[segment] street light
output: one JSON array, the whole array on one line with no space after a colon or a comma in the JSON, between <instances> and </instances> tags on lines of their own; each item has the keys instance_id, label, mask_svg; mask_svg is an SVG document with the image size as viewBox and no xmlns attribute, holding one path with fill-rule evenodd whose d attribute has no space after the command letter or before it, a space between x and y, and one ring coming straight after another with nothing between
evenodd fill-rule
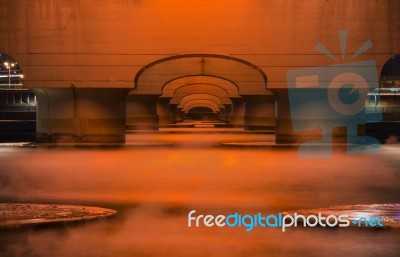
<instances>
[{"instance_id":1,"label":"street light","mask_svg":"<svg viewBox=\"0 0 400 257\"><path fill-rule=\"evenodd\" d=\"M7 68L9 72L8 81L9 89L11 86L11 67L14 67L15 65L15 63L4 62L5 67Z\"/></svg>"}]
</instances>

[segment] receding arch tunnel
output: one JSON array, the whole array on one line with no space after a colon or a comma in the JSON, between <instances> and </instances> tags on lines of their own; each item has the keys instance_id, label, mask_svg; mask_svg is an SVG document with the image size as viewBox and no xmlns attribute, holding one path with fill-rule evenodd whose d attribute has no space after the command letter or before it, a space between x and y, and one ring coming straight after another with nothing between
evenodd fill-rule
<instances>
[{"instance_id":1,"label":"receding arch tunnel","mask_svg":"<svg viewBox=\"0 0 400 257\"><path fill-rule=\"evenodd\" d=\"M274 95L266 86L266 75L253 73L257 70L251 66L247 68L248 74L244 76L246 71L236 71L247 78L252 76L250 85L244 80L237 79L236 75L232 78L222 78L220 73L211 70L216 65L197 64L203 60L198 55L178 58L189 58L197 65L202 65L204 72L184 74L180 69L184 70L189 68L173 65L169 68L166 62L175 60L167 57L168 61L160 62L170 75L164 80L157 78L157 74L149 71L158 64L145 66L143 71L137 75L150 76L143 85L140 78L136 78L136 88L132 90L128 88L110 88L106 89L90 88L35 88L34 91L42 104L37 113L37 142L124 142L124 135L126 127L134 129L158 129L165 126L176 125L188 118L196 118L196 120L214 119L228 127L238 127L246 129L274 129L276 122L276 142L293 142L303 136L293 132L290 122L290 109L288 103L287 93L283 90L273 89ZM397 98L390 96L399 94L400 77L398 73L398 55L391 58L383 67L381 76L380 101L387 99L385 109L384 116L387 120L398 120L399 114L397 103ZM254 86L255 81L259 82L252 93L247 86ZM206 56L207 63L212 63L214 57ZM230 62L237 60L230 58L225 59ZM275 112L275 102L279 108ZM175 76L180 73L181 77ZM153 86L149 84L152 80ZM262 88L262 93L258 94Z\"/></svg>"},{"instance_id":2,"label":"receding arch tunnel","mask_svg":"<svg viewBox=\"0 0 400 257\"><path fill-rule=\"evenodd\" d=\"M143 67L134 78L134 88L127 98L127 129L157 129L164 126L175 125L183 120L191 108L207 108L219 114L218 118L229 127L242 127L248 129L258 129L273 128L275 120L275 106L273 94L267 88L267 77L261 69L255 65L244 60L228 56L207 54L188 54L169 57L155 61Z\"/></svg>"},{"instance_id":3,"label":"receding arch tunnel","mask_svg":"<svg viewBox=\"0 0 400 257\"><path fill-rule=\"evenodd\" d=\"M191 121L196 122L198 122L210 124L214 124L220 122L221 116L221 112L213 109L212 107L199 105L200 106L195 105L185 112L185 120L191 122Z\"/></svg>"},{"instance_id":4,"label":"receding arch tunnel","mask_svg":"<svg viewBox=\"0 0 400 257\"><path fill-rule=\"evenodd\" d=\"M211 76L207 76L201 75L203 76L187 76L178 78L167 82L162 88L162 93L161 97L172 97L175 91L182 87L199 84L209 85L221 88L223 90L232 98L240 98L239 89L237 85L231 81L222 78Z\"/></svg>"},{"instance_id":5,"label":"receding arch tunnel","mask_svg":"<svg viewBox=\"0 0 400 257\"><path fill-rule=\"evenodd\" d=\"M230 81L238 86L240 95L264 94L267 86L267 77L263 71L255 65L244 60L228 56L208 54L190 54L188 55L181 55L173 56L158 60L143 67L136 75L134 81L134 88L138 94L161 94L162 88L167 82L180 78L191 76L208 76L220 78Z\"/></svg>"},{"instance_id":6,"label":"receding arch tunnel","mask_svg":"<svg viewBox=\"0 0 400 257\"><path fill-rule=\"evenodd\" d=\"M185 113L196 112L198 113L203 112L210 112L216 113L220 111L220 109L212 105L210 105L206 103L195 103L188 106L184 110Z\"/></svg>"},{"instance_id":7,"label":"receding arch tunnel","mask_svg":"<svg viewBox=\"0 0 400 257\"><path fill-rule=\"evenodd\" d=\"M190 94L178 99L173 99L172 98L170 103L173 103L173 100L176 100L179 105L177 106L183 106L188 102L195 100L209 100L221 105L225 104L229 105L233 102L228 98L225 98L219 97L215 95L209 94Z\"/></svg>"},{"instance_id":8,"label":"receding arch tunnel","mask_svg":"<svg viewBox=\"0 0 400 257\"><path fill-rule=\"evenodd\" d=\"M206 105L211 106L215 108L215 110L219 110L224 108L225 107L221 104L215 102L211 100L203 99L204 100L198 99L196 100L192 100L179 107L178 105L178 108L184 109L182 110L187 110L191 108L191 106L196 105Z\"/></svg>"},{"instance_id":9,"label":"receding arch tunnel","mask_svg":"<svg viewBox=\"0 0 400 257\"><path fill-rule=\"evenodd\" d=\"M399 50L397 22L398 1L357 1L353 4L340 4L340 8L330 1L302 5L310 15L301 16L288 10L300 2L268 4L268 8L260 8L260 1L250 4L246 1L239 8L227 9L224 3L216 4L215 9L200 1L199 6L190 4L188 10L202 9L202 15L194 15L170 4L155 6L133 3L145 1L107 1L103 4L76 4L72 1L36 1L41 4L33 4L29 1L4 1L3 15L5 19L0 25L2 29L2 50L15 55L26 73L25 86L41 92L38 107L38 121L37 131L53 142L73 140L84 143L85 137L91 140L92 135L107 135L94 140L106 140L109 135L116 135L118 142L122 141L124 127L154 129L176 123L179 114L178 105L170 102L178 88L194 85L213 85L227 91L231 104L225 104L225 125L247 129L276 128L277 135L281 135L282 142L289 142L294 134L287 91L287 71L331 65L332 61L313 49L316 43L324 44L332 53L333 58L341 59L338 50L343 50L342 57L352 70L359 61L374 60L378 70L382 68L384 62ZM348 35L342 32L339 41L335 28L329 31L323 26L344 17L348 20L359 14L368 17L372 14L385 20L377 23L375 19L365 19L347 24ZM219 16L211 15L216 11L227 14L225 21ZM199 86L195 86L189 95L202 93ZM299 33L304 24L309 25L307 34ZM61 14L42 18L44 9L53 14ZM115 112L116 121L108 122L113 117L104 117L111 112ZM366 53L356 59L349 60L368 48ZM250 29L263 28L264 33L255 33ZM171 10L178 10L173 18L170 14ZM347 39L348 47L344 48L343 39ZM101 15L115 10L114 15ZM283 33L275 33L283 29L288 29ZM60 32L66 33L60 40ZM93 106L92 113L86 110ZM181 24L187 24L183 31ZM224 26L230 29L220 31Z\"/></svg>"}]
</instances>

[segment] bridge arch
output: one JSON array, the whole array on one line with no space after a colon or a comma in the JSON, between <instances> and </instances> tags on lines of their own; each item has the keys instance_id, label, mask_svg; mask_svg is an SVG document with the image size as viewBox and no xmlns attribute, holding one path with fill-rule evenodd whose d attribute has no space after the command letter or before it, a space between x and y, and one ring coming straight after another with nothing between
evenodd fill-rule
<instances>
[{"instance_id":1,"label":"bridge arch","mask_svg":"<svg viewBox=\"0 0 400 257\"><path fill-rule=\"evenodd\" d=\"M229 97L234 98L240 98L238 86L233 82L226 79L213 76L187 76L181 77L168 82L164 85L162 89L162 93L161 97L172 97L175 91L183 87L190 85L207 85L205 84L211 85L222 88L224 90L225 90Z\"/></svg>"},{"instance_id":2,"label":"bridge arch","mask_svg":"<svg viewBox=\"0 0 400 257\"><path fill-rule=\"evenodd\" d=\"M188 102L195 100L210 100L220 105L229 104L229 98L224 99L214 95L210 94L190 94L192 95L188 95L181 98L179 102L178 107L183 106Z\"/></svg>"},{"instance_id":3,"label":"bridge arch","mask_svg":"<svg viewBox=\"0 0 400 257\"><path fill-rule=\"evenodd\" d=\"M261 95L266 94L267 84L268 79L264 72L257 66L251 63L241 59L229 56L210 54L188 54L184 55L178 55L165 58L155 61L143 67L136 75L134 79L134 88L138 94L156 94L161 95L163 86L169 82L181 78L191 76L208 76L222 78L231 82L238 86L240 95Z\"/></svg>"},{"instance_id":4,"label":"bridge arch","mask_svg":"<svg viewBox=\"0 0 400 257\"><path fill-rule=\"evenodd\" d=\"M175 121L181 99L190 95L211 94L223 99L223 108L227 108L226 120L231 126L250 128L248 127L261 128L274 126L274 111L267 111L275 106L271 91L267 90L268 79L265 73L257 66L245 60L230 56L211 54L185 54L168 57L154 61L144 66L134 77L134 88L128 97L127 105L134 104L135 108L127 108L127 124L129 128L149 128L158 129L158 127ZM260 101L265 102L261 108ZM245 107L250 110L245 112Z\"/></svg>"}]
</instances>

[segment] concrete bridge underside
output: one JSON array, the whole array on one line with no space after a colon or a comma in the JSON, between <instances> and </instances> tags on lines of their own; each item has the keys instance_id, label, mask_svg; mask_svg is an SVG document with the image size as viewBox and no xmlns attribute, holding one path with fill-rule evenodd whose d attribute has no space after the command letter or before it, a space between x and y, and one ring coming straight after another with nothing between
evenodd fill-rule
<instances>
[{"instance_id":1,"label":"concrete bridge underside","mask_svg":"<svg viewBox=\"0 0 400 257\"><path fill-rule=\"evenodd\" d=\"M292 124L311 124L311 119L293 120L291 114L288 85L296 80L286 76L291 71L306 68L319 67L320 74L327 74L328 66L345 64L347 69L357 69L357 62L373 60L379 75L387 59L400 52L400 16L400 2L390 0L314 1L281 0L264 1L226 1L169 1L157 0L149 2L137 1L88 1L78 5L75 1L59 0L8 1L0 0L0 16L4 18L0 25L0 52L8 54L17 60L24 73L24 86L33 90L37 97L37 141L48 143L123 143L126 129L148 129L155 130L178 122L194 108L207 108L216 114L227 126L242 127L246 130L263 129L275 129L277 143L298 142L308 138L320 138L320 131L295 132ZM318 41L331 51L330 57L314 49ZM373 47L356 56L361 45L368 40L373 43ZM347 30L345 48L338 36L338 30ZM333 133L339 137L347 133L339 129ZM368 83L379 83L373 77Z\"/></svg>"},{"instance_id":2,"label":"concrete bridge underside","mask_svg":"<svg viewBox=\"0 0 400 257\"><path fill-rule=\"evenodd\" d=\"M172 124L182 119L182 114L188 111L188 101L199 104L201 102L210 106L218 112L223 112L223 120L230 126L248 129L260 129L273 128L275 121L274 112L275 104L272 92L267 89L267 77L260 68L243 60L227 56L204 54L195 54L191 55L182 55L170 57L151 63L138 72L135 79L135 88L128 97L127 106L127 124L130 129L139 129L148 128L158 129L160 125Z\"/></svg>"}]
</instances>

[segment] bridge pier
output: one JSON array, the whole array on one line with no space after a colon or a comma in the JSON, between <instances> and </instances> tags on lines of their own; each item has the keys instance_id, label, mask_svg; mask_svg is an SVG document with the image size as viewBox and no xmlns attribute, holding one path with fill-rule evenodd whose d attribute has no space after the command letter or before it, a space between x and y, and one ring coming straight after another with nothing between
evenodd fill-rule
<instances>
[{"instance_id":1,"label":"bridge pier","mask_svg":"<svg viewBox=\"0 0 400 257\"><path fill-rule=\"evenodd\" d=\"M170 124L171 122L170 113L170 109L169 100L171 99L165 98L159 98L156 105L157 109L157 114L159 118L159 127L164 127Z\"/></svg>"},{"instance_id":2,"label":"bridge pier","mask_svg":"<svg viewBox=\"0 0 400 257\"><path fill-rule=\"evenodd\" d=\"M243 99L232 99L232 115L230 120L230 124L234 127L243 127L244 125L245 106L244 105Z\"/></svg>"},{"instance_id":3,"label":"bridge pier","mask_svg":"<svg viewBox=\"0 0 400 257\"><path fill-rule=\"evenodd\" d=\"M159 130L159 118L157 114L157 100L158 96L150 95L137 95L129 94L126 100L127 124L127 129L136 129L155 130Z\"/></svg>"},{"instance_id":4,"label":"bridge pier","mask_svg":"<svg viewBox=\"0 0 400 257\"><path fill-rule=\"evenodd\" d=\"M287 89L273 89L277 102L276 133L276 144L282 144L303 143L311 141L329 144L336 143L357 143L365 134L365 126L366 120L363 108L365 101L361 101L361 106L358 107L361 112L357 114L348 116L339 114L333 116L330 111L331 108L330 103L325 103L324 98L320 95L325 94L325 90L314 89L314 90L297 89L296 95L303 96L307 93L307 101L297 102L295 106L290 106L288 91ZM295 118L292 117L291 111L295 111ZM360 96L366 98L366 91ZM296 127L298 131L294 130L294 123Z\"/></svg>"},{"instance_id":5,"label":"bridge pier","mask_svg":"<svg viewBox=\"0 0 400 257\"><path fill-rule=\"evenodd\" d=\"M125 88L34 88L33 90L37 98L37 116L36 139L37 143L51 143L64 144L62 143L85 144L89 143L98 144L117 144L125 142L125 129L126 125L125 110L125 99L130 90Z\"/></svg>"},{"instance_id":6,"label":"bridge pier","mask_svg":"<svg viewBox=\"0 0 400 257\"><path fill-rule=\"evenodd\" d=\"M275 101L273 95L260 95L258 96L244 96L245 107L244 128L246 130L256 130L275 129Z\"/></svg>"}]
</instances>

